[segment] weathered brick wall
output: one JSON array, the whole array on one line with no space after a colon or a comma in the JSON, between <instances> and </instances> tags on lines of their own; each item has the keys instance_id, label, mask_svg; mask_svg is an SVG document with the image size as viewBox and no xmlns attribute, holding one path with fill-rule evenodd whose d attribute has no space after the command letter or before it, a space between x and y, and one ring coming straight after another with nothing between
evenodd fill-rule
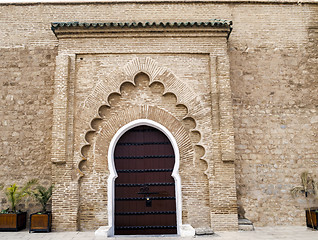
<instances>
[{"instance_id":1,"label":"weathered brick wall","mask_svg":"<svg viewBox=\"0 0 318 240\"><path fill-rule=\"evenodd\" d=\"M229 54L231 66L231 80L234 104L234 117L236 152L236 176L240 211L258 225L283 224L304 224L304 212L296 201L289 194L290 188L298 184L301 171L306 170L317 173L317 73L317 34L308 27L317 25L318 4L239 4L234 2L229 4L205 3L151 3L89 4L52 4L0 5L1 79L1 109L0 180L8 184L12 182L24 182L37 175L45 185L51 181L51 166L50 159L51 141L53 81L57 39L50 29L50 22L59 21L105 22L111 21L198 21L216 18L233 20L234 26L229 41Z\"/></svg>"},{"instance_id":2,"label":"weathered brick wall","mask_svg":"<svg viewBox=\"0 0 318 240\"><path fill-rule=\"evenodd\" d=\"M31 178L39 178L42 185L49 185L51 181L51 166L50 162L52 109L52 90L53 78L52 74L55 64L56 49L54 45L45 47L35 46L17 46L10 48L0 48L0 82L1 86L0 111L1 118L0 125L1 138L0 149L0 182L2 182L7 186L14 183L21 186ZM26 203L22 203L19 207L22 210L29 210L29 212L39 211L41 208L39 204L35 205L31 200ZM9 207L2 191L0 197L0 209Z\"/></svg>"},{"instance_id":3,"label":"weathered brick wall","mask_svg":"<svg viewBox=\"0 0 318 240\"><path fill-rule=\"evenodd\" d=\"M292 187L300 185L300 174L304 171L308 171L317 175L318 164L317 119L317 95L318 91L317 78L317 48L314 44L317 39L310 27L318 24L314 17L317 13L317 8L300 6L269 6L263 12L259 6L252 6L248 9L255 17L253 21L246 21L245 29L234 30L229 45L229 51L231 62L231 77L233 94L236 150L236 168L239 210L239 215L244 215L251 220L258 226L291 224L296 225L304 225L304 199L294 200L289 192ZM236 14L242 13L248 6L243 6ZM284 20L282 25L277 24L281 16ZM246 36L245 40L239 37L238 33ZM281 9L280 14L274 14L277 9ZM235 21L236 16L232 19L237 25L239 20Z\"/></svg>"}]
</instances>

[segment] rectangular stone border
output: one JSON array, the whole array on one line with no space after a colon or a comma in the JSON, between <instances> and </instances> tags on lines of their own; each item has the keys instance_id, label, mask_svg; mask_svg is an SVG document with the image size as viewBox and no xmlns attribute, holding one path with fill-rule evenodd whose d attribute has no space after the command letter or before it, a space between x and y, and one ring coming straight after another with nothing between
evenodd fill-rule
<instances>
[{"instance_id":1,"label":"rectangular stone border","mask_svg":"<svg viewBox=\"0 0 318 240\"><path fill-rule=\"evenodd\" d=\"M212 107L213 151L213 161L208 162L208 168L206 172L210 186L211 226L214 230L237 230L238 226L236 204L236 194L234 156L234 142L233 117L229 70L229 61L227 53L227 47L226 34L222 35L223 41L218 43L218 47L216 52L211 52L207 49L213 49L213 46L206 46L207 51L203 51L202 46L198 52L192 51L185 51L165 50L164 53L179 54L187 54L202 53L210 55L211 100ZM68 46L72 41L76 41L76 37L71 39L60 39L61 42L58 55L56 59L56 65L53 106L52 157L53 169L52 173L54 181L60 186L65 187L55 191L55 196L53 196L53 228L59 230L78 230L79 208L79 183L77 179L78 173L73 161L73 139L74 99L75 61L77 54L108 54L98 48L97 52L90 46L77 45L73 43L73 47L68 50ZM71 207L63 206L66 190L68 203ZM227 172L227 176L221 176L220 174L223 170ZM133 53L126 50L120 53L127 54ZM153 52L149 50L146 52L156 54L161 52ZM64 178L59 177L64 171ZM68 217L63 214L66 211L68 212ZM213 37L221 37L217 34ZM112 50L112 54L117 52ZM203 33L202 37L206 37Z\"/></svg>"}]
</instances>

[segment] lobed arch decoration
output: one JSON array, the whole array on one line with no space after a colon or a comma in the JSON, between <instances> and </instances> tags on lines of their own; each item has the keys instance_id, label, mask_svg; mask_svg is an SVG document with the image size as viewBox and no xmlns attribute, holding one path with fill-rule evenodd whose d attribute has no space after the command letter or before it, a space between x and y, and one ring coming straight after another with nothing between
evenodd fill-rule
<instances>
[{"instance_id":1,"label":"lobed arch decoration","mask_svg":"<svg viewBox=\"0 0 318 240\"><path fill-rule=\"evenodd\" d=\"M89 129L86 131L84 139L82 139L80 152L81 158L77 163L78 180L85 175L81 170L81 166L87 159L87 154L92 144L88 137L89 133L94 133L98 131L93 126L95 121L103 120L99 110L103 107L111 107L111 104L107 101L109 96L114 93L121 95L120 89L123 84L128 82L135 86L135 76L140 73L146 73L150 79L149 86L155 82L161 83L164 87L164 92L161 94L171 93L175 95L177 100L176 105L181 104L185 106L188 110L186 116L182 119L194 119L195 125L191 132L199 133L200 139L195 145L203 150L203 156L200 158L207 163L207 172L209 167L208 160L212 157L210 152L205 151L205 147L207 137L204 136L204 122L201 123L200 116L204 110L200 103L200 96L197 96L193 90L185 83L176 77L169 69L159 66L151 57L143 58L136 57L130 61L124 66L115 70L108 75L107 79L100 79L97 83L92 91L84 101L82 107L85 113L81 121L89 122Z\"/></svg>"},{"instance_id":2,"label":"lobed arch decoration","mask_svg":"<svg viewBox=\"0 0 318 240\"><path fill-rule=\"evenodd\" d=\"M107 186L104 181L109 175L104 162L102 172L100 166L91 160L96 158L99 148L95 139L107 134L104 130L107 119L99 111L109 109L117 111L108 96L120 94L122 84L126 82L134 86L134 77L142 71L149 76L149 83L157 81L165 87L159 89L173 94L178 98L170 101L169 109L175 109L174 104L179 103L185 105L187 110L178 115L178 121L186 127L186 132L191 138L190 147L195 153L195 159L199 160L198 183L205 181L206 191L201 191L204 202L204 219L216 230L237 229L236 202L234 160L233 119L230 82L230 66L226 40L231 30L231 25L217 20L219 25L200 23L195 26L178 25L168 26L168 33L162 36L161 32L167 32L166 26L162 25L144 27L139 24L123 27L118 24L106 23L96 27L86 27L91 24L74 23L72 27L57 23L53 29L59 43L54 82L52 145L52 180L63 187L55 191L52 202L55 213L54 221L57 229L75 229L80 226L82 220L92 222L97 220L106 225L107 219L105 212L85 210L88 197L83 195L92 183L102 187L102 194L97 195L103 199L97 207L102 210L107 204ZM192 71L193 81L177 77L170 69L183 70L180 66L172 66L173 62L158 63L167 59L175 62L173 55L181 54L199 54L206 60L200 61L202 72ZM139 106L136 100L136 105L129 109L137 112L135 116L139 116L143 109L149 107L148 112L153 110L160 114L150 106ZM86 55L94 61L102 60L100 65L91 65L91 61L80 62L80 56ZM150 41L144 40L150 37L162 41L160 49ZM184 204L191 204L187 189L184 193ZM187 165L182 162L180 172L182 177L183 168L195 167L191 162ZM184 219L192 223L188 210L184 207ZM116 55L120 55L119 61L111 64L114 68L102 64L116 60ZM142 44L131 44L131 38L136 40L143 39ZM93 69L85 78L78 69L85 71ZM191 118L190 125L179 116ZM190 182L186 176L183 180L184 187ZM87 81L94 79L93 85L84 85ZM92 173L84 178L82 170ZM192 218L195 222L198 216L203 217L199 212ZM92 212L97 215L92 221L90 218ZM69 194L65 195L65 188L70 189ZM206 168L207 178L202 174ZM197 136L193 142L193 137L196 130ZM199 155L196 149L201 147L201 151ZM159 54L171 55L166 58ZM65 202L71 203L65 208ZM90 164L85 164L87 158ZM198 79L201 75L205 79ZM193 82L195 90L191 88ZM92 37L98 39L92 41Z\"/></svg>"},{"instance_id":3,"label":"lobed arch decoration","mask_svg":"<svg viewBox=\"0 0 318 240\"><path fill-rule=\"evenodd\" d=\"M154 106L142 105L144 106L134 106L121 112L114 116L106 120L103 124L93 144L93 149L89 155L90 157L102 159L101 161L106 162L110 160L107 159L107 155L108 147L109 143L120 129L124 126L142 119L144 120L140 122L139 121L137 125L133 125L131 128L135 126L144 124L158 128L154 123L165 127L161 127L158 129L167 129L167 132L171 132L170 141L172 138L176 141L179 151L180 149L180 158L185 160L187 162L192 162L193 157L193 151L192 144L187 131L179 120L166 111ZM147 123L151 122L151 124ZM125 129L128 130L129 128Z\"/></svg>"},{"instance_id":4,"label":"lobed arch decoration","mask_svg":"<svg viewBox=\"0 0 318 240\"><path fill-rule=\"evenodd\" d=\"M175 154L175 164L172 175L175 181L176 204L177 218L177 228L178 234L182 236L185 231L194 231L190 225L186 224L182 224L182 202L181 181L179 173L179 166L181 161L184 163L190 163L193 161L194 155L192 144L187 131L184 127L181 122L169 113L155 106L150 106L145 105L141 106L135 106L119 113L118 115L113 116L103 123L102 127L95 141L94 141L92 150L89 155L97 162L108 163L109 174L107 187L108 203L108 225L103 231L107 230L107 236L114 236L114 182L117 176L117 175L114 163L114 150L117 142L124 133L137 126L146 125L156 128L162 132L167 136L173 147Z\"/></svg>"}]
</instances>

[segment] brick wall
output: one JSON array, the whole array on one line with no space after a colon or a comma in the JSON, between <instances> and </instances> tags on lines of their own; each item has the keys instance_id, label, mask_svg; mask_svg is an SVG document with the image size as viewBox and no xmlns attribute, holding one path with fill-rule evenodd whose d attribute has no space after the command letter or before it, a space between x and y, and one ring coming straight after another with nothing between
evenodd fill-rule
<instances>
[{"instance_id":1,"label":"brick wall","mask_svg":"<svg viewBox=\"0 0 318 240\"><path fill-rule=\"evenodd\" d=\"M300 203L290 197L289 191L292 186L298 185L300 172L306 170L317 173L317 76L317 33L312 27L317 27L318 4L268 4L224 3L145 3L69 4L32 4L0 5L1 44L0 49L1 116L0 173L0 180L8 184L12 182L22 183L38 175L44 185L51 181L51 165L50 161L51 139L53 83L57 40L50 28L50 23L56 21L108 22L112 21L197 21L217 18L233 20L234 26L230 37L228 53L231 65L231 83L234 106L235 145L236 151L236 176L239 211L259 226L268 225L304 224L304 212ZM1 207L6 205L1 194ZM74 185L61 187L62 191ZM67 170L72 175L72 165ZM196 86L198 91L201 87L198 83ZM185 212L186 217L192 215ZM198 181L206 182L204 178ZM87 228L84 222L83 229ZM72 221L77 221L75 216Z\"/></svg>"},{"instance_id":2,"label":"brick wall","mask_svg":"<svg viewBox=\"0 0 318 240\"><path fill-rule=\"evenodd\" d=\"M53 78L52 71L54 71L56 51L55 45L43 47L39 46L15 46L11 48L0 48L0 81L1 85L0 112L1 119L0 124L1 137L0 150L0 182L2 182L7 186L14 183L18 185L22 185L32 178L39 178L42 185L49 185L51 181L51 166L50 162L52 119L52 108ZM29 212L39 211L41 208L39 204L35 205L31 200L26 203L22 203L19 207L22 210L29 210ZM1 192L0 208L7 208L7 203L3 193Z\"/></svg>"}]
</instances>

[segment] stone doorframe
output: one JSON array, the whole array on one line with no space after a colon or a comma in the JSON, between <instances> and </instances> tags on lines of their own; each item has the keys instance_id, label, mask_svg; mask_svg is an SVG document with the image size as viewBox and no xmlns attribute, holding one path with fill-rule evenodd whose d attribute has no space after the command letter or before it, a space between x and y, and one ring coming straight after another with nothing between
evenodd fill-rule
<instances>
[{"instance_id":1,"label":"stone doorframe","mask_svg":"<svg viewBox=\"0 0 318 240\"><path fill-rule=\"evenodd\" d=\"M115 166L114 161L114 153L117 143L121 136L129 130L133 128L138 126L145 125L153 127L159 130L165 134L171 143L174 150L175 159L175 163L171 177L172 176L175 181L176 211L177 219L177 231L178 235L185 236L189 235L188 231L191 229L194 236L194 230L188 225L182 227L182 204L181 181L179 171L180 159L179 148L176 140L169 130L165 127L157 122L149 119L139 119L131 122L120 128L116 133L112 139L109 145L108 156L108 165L110 173L108 180L108 224L109 224L106 228L104 227L101 228L102 233L98 230L97 235L101 235L107 229L109 229L106 235L109 236L114 236L114 228L115 196L115 189L114 185L117 175ZM186 232L185 229L189 229Z\"/></svg>"},{"instance_id":2,"label":"stone doorframe","mask_svg":"<svg viewBox=\"0 0 318 240\"><path fill-rule=\"evenodd\" d=\"M108 225L100 227L96 232L96 236L110 237L114 235L114 188L114 181L117 176L113 158L115 146L120 137L131 128L142 125L147 125L158 129L167 136L173 147L175 155L175 164L172 175L175 181L176 208L177 216L177 227L178 235L183 236L194 236L195 232L191 225L182 223L182 203L181 180L179 174L180 159L186 162L191 162L193 159L193 151L191 147L191 141L187 132L182 123L169 113L157 107L144 105L145 106L136 106L121 112L105 121L100 130L95 142L92 147L94 150L94 158L100 161L107 162L110 174L108 178L108 185L107 190L108 203L107 207L108 213ZM105 153L106 146L108 146L107 156Z\"/></svg>"},{"instance_id":3,"label":"stone doorframe","mask_svg":"<svg viewBox=\"0 0 318 240\"><path fill-rule=\"evenodd\" d=\"M82 162L86 160L85 156L74 155L74 142L73 125L75 113L74 108L76 57L80 54L134 54L138 53L153 54L161 53L184 54L207 54L210 59L211 116L212 120L212 139L208 139L204 134L204 123L196 119L201 110L194 107L199 100L184 83L176 78L169 70L161 69L150 59L141 61L137 59L131 61L126 67L114 73L121 79L113 92L118 91L120 84L126 81L133 81L133 77L139 72L148 67L152 72L146 72L152 81L159 81L170 91L176 95L179 102L185 105L189 111L189 116L196 120L196 129L201 135L201 141L197 144L204 147L207 141L213 141L213 151L206 152L202 159L208 163L205 173L208 177L209 187L211 226L214 230L237 230L236 190L234 164L234 143L233 120L229 67L229 59L227 53L227 40L231 31L231 22L217 20L209 22L183 23L124 23L52 23L52 29L59 41L58 55L56 59L56 66L54 86L52 141L52 179L56 186L52 201L53 219L53 228L57 230L78 230L79 192L79 180L83 175L80 166ZM88 98L86 107L92 104L88 123L98 115L96 112L100 106L109 104L100 99L99 93L106 97L110 94L103 84L95 87ZM162 48L158 49L149 42L139 46L126 44L130 39L148 38L157 39L162 44ZM182 88L175 88L177 84L182 84ZM90 96L94 96L93 105L91 101ZM227 173L226 177L222 171ZM165 79L169 80L165 84Z\"/></svg>"}]
</instances>

